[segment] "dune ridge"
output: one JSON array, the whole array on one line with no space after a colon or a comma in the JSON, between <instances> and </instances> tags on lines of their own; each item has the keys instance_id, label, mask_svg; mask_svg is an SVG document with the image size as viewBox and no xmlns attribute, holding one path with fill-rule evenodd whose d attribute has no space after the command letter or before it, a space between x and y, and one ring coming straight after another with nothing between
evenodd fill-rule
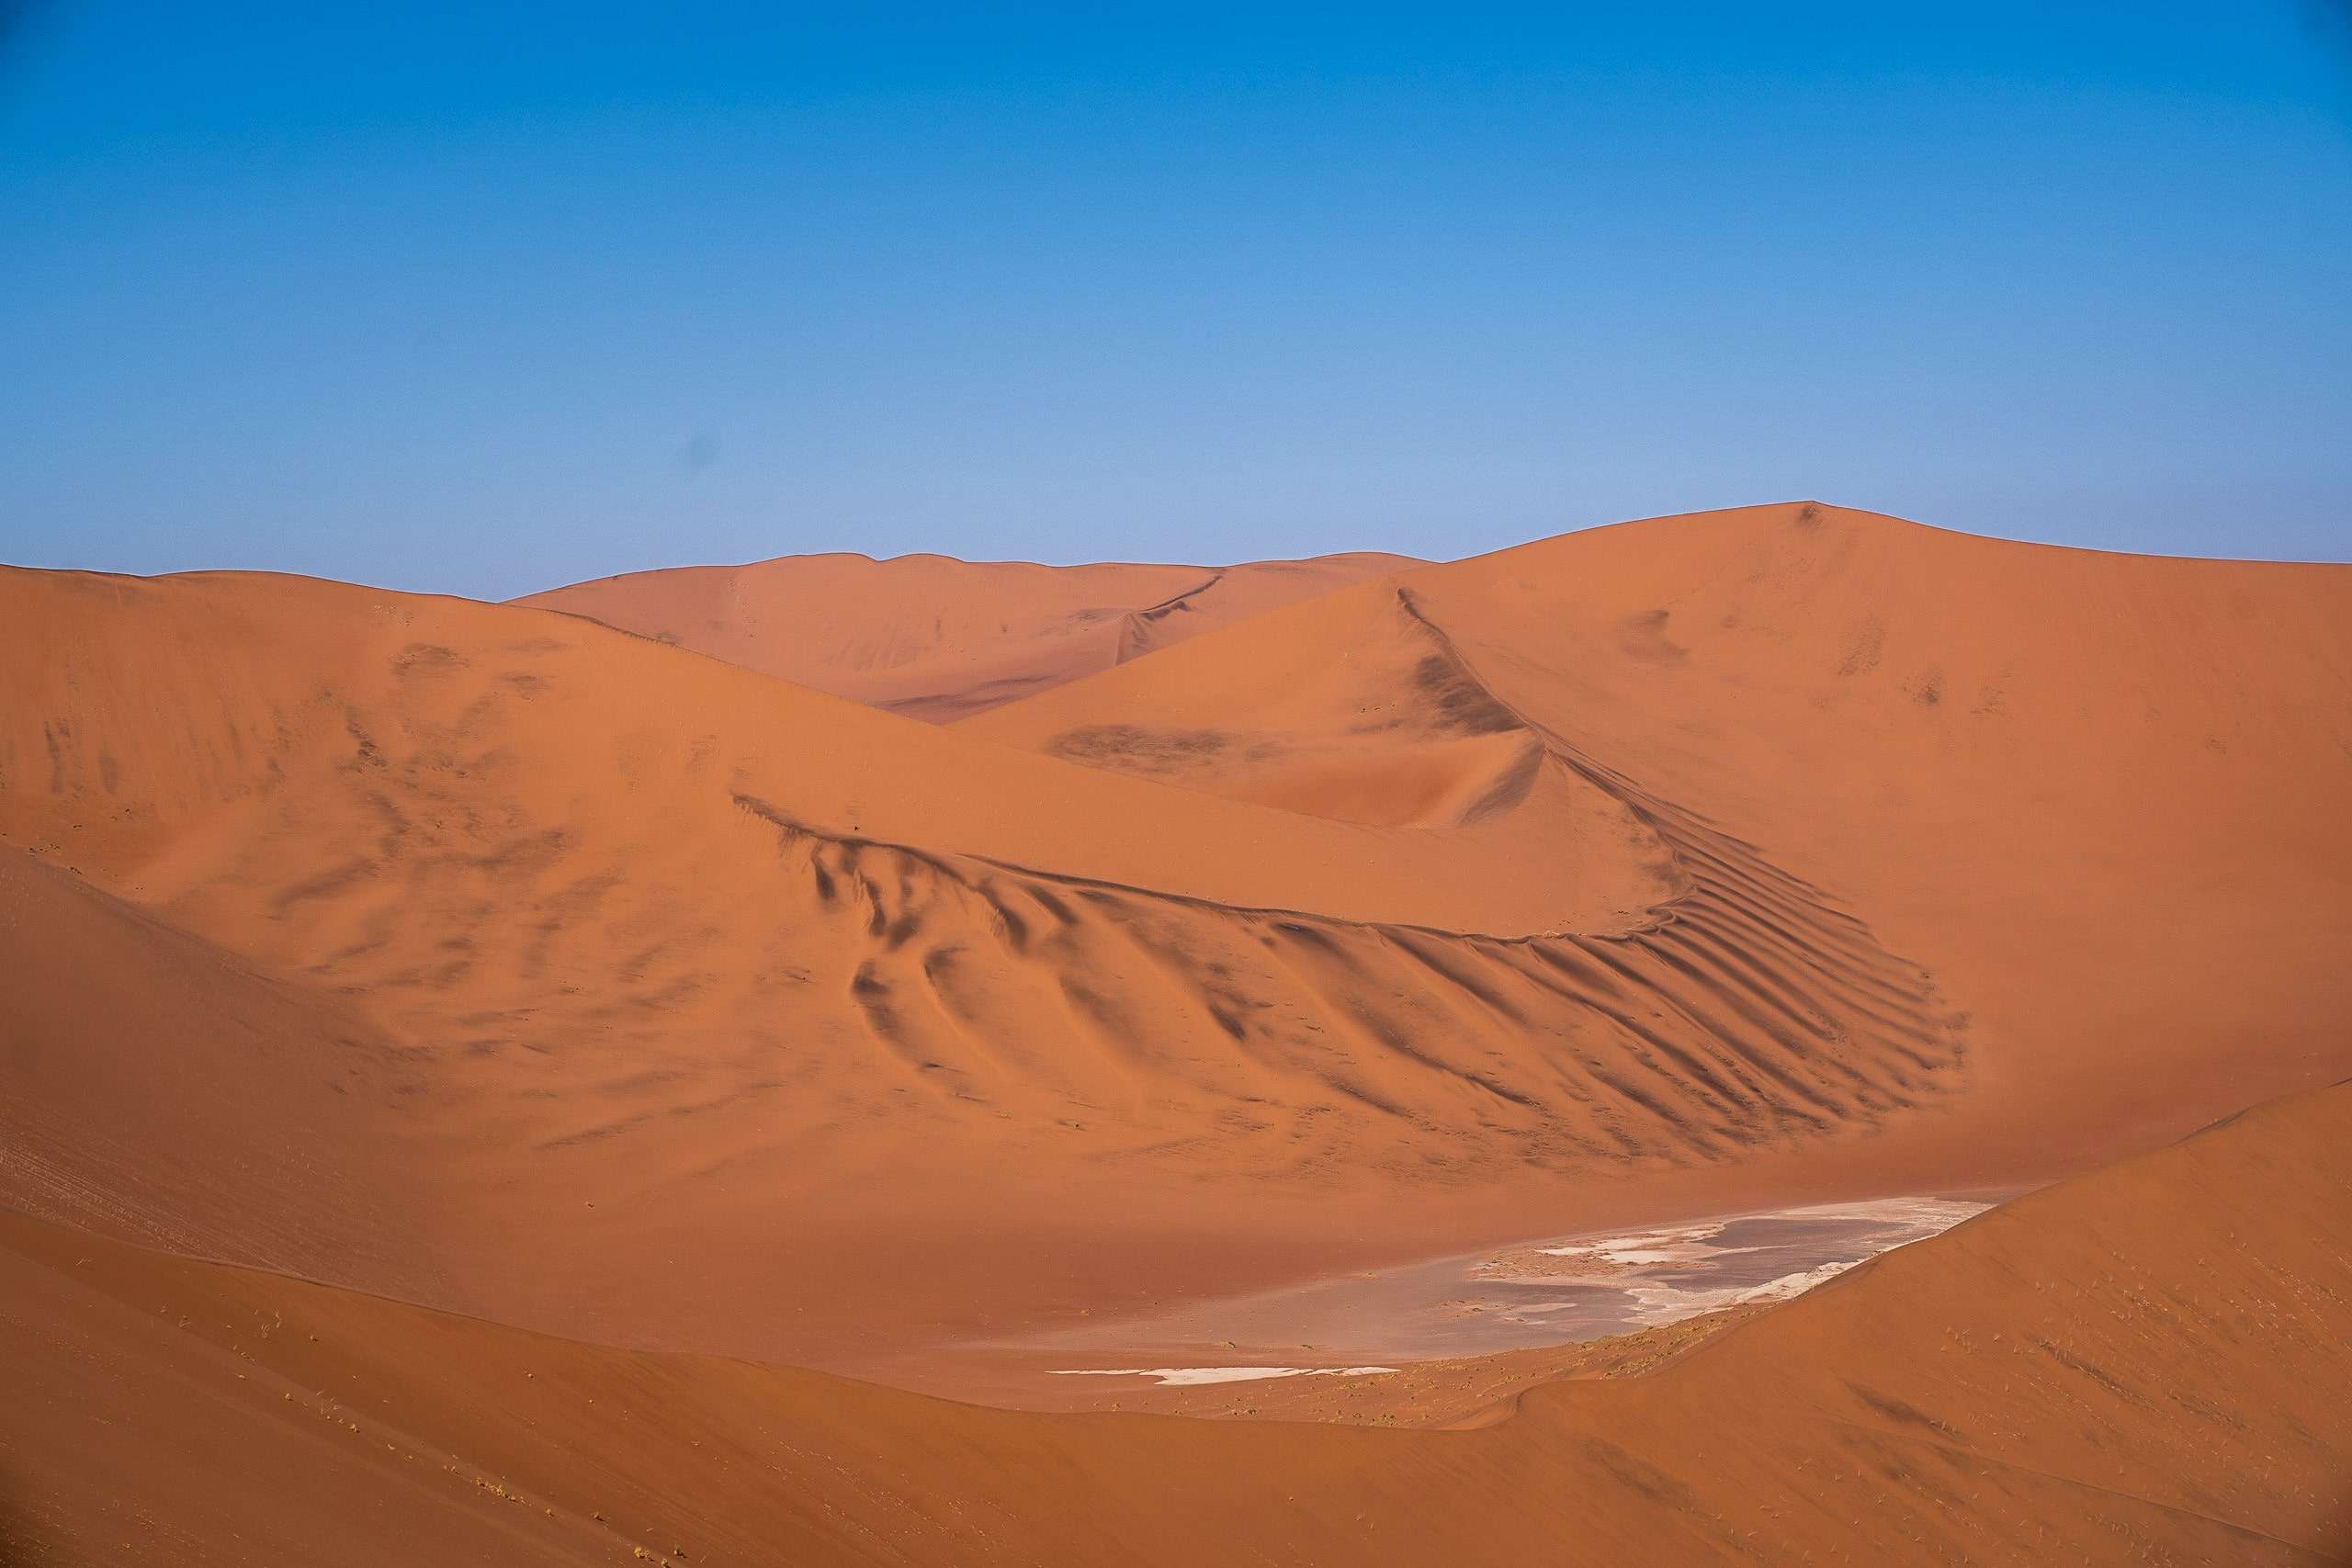
<instances>
[{"instance_id":1,"label":"dune ridge","mask_svg":"<svg viewBox=\"0 0 2352 1568\"><path fill-rule=\"evenodd\" d=\"M1507 799L1448 829L1374 828L1136 781L876 715L651 644L541 615L277 579L214 575L153 584L14 574L15 625L51 627L66 657L21 666L13 755L45 755L50 788L7 793L9 835L282 978L355 998L403 1053L405 1123L374 1178L436 1216L397 1258L358 1254L318 1272L370 1287L417 1276L469 1280L447 1304L624 1335L651 1331L658 1305L641 1287L586 1281L617 1256L668 1247L658 1228L583 1257L567 1218L539 1239L472 1216L485 1193L543 1223L581 1190L644 1205L695 1201L720 1177L809 1204L918 1126L950 1169L1099 1170L1157 1187L1151 1205L1182 1209L1193 1182L1252 1175L1350 1187L1489 1184L1507 1172L1672 1169L1869 1130L1940 1093L1961 1054L1926 978L1744 847L1668 817L1598 770L1555 764L1445 652L1423 653L1389 720L1417 732L1502 736L1536 750ZM740 1236L744 1289L796 1270L758 1207L708 1210L713 1235ZM219 1145L231 1162L293 1108L270 1104ZM1542 933L1476 935L1480 916L1541 914ZM1728 917L1742 951L1725 957L1699 934ZM949 774L964 788L962 819L928 784ZM239 1224L221 1203L174 1224ZM159 699L191 717L158 728Z\"/></svg>"},{"instance_id":2,"label":"dune ridge","mask_svg":"<svg viewBox=\"0 0 2352 1568\"><path fill-rule=\"evenodd\" d=\"M2336 806L2352 786L2352 568L2108 555L1990 540L1809 502L1643 521L1573 534L1331 593L960 724L992 739L1247 799L1283 787L1302 758L1390 761L1419 738L1385 727L1388 700L1430 650L1405 623L1407 603L1562 767L1657 808L1660 831L1727 834L1781 870L1777 898L1817 889L1932 980L1965 1027L1973 1083L1943 1124L1941 1176L2053 1176L2348 1067L2328 1019L2351 1001L2330 934L2352 908L2352 832ZM1108 722L1123 726L1125 752L1069 746ZM1360 814L1353 801L1291 793L1304 813ZM1192 739L1181 773L1158 767L1171 737ZM1678 854L1704 866L1721 852L1695 840Z\"/></svg>"},{"instance_id":3,"label":"dune ridge","mask_svg":"<svg viewBox=\"0 0 2352 1568\"><path fill-rule=\"evenodd\" d=\"M918 723L571 615L253 575L1 575L0 835L124 906L70 950L10 937L55 982L149 966L139 920L168 926L288 1002L208 1046L231 1093L175 1190L119 1200L124 1161L95 1130L162 1113L68 1053L10 1056L7 1092L85 1108L45 1133L40 1180L6 1172L11 1200L106 1223L108 1206L215 1251L581 1337L857 1367L1041 1325L1597 1226L1780 1203L2034 1183L2131 1151L2244 1102L2352 1071L2338 930L2352 903L2346 713L2352 712L2352 571L2046 553L1806 503L1651 521L1341 583L946 726ZM265 1225L220 1195L296 1122L340 1118L369 1156L342 1166L379 1225ZM389 1069L334 1089L274 1065L320 1054L319 1036L376 1041Z\"/></svg>"},{"instance_id":4,"label":"dune ridge","mask_svg":"<svg viewBox=\"0 0 2352 1568\"><path fill-rule=\"evenodd\" d=\"M734 567L671 568L594 580L524 596L513 602L570 613L912 717L939 722L967 716L1328 588L1420 564L1406 557L1365 552L1218 567L1115 564L1052 567L1023 562L967 562L932 554L877 559L852 554L794 556Z\"/></svg>"}]
</instances>

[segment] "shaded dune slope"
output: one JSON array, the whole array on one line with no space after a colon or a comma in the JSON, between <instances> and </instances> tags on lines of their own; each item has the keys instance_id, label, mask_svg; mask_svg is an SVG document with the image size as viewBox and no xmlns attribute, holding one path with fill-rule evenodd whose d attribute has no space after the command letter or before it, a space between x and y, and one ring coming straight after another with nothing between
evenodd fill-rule
<instances>
[{"instance_id":1,"label":"shaded dune slope","mask_svg":"<svg viewBox=\"0 0 2352 1568\"><path fill-rule=\"evenodd\" d=\"M600 579L532 594L515 602L573 614L909 716L944 722L1025 696L1291 601L1419 563L1394 555L1359 553L1220 567L1110 564L1057 567L1012 562L967 562L927 554L878 560L850 553L789 557L741 566L667 569Z\"/></svg>"},{"instance_id":2,"label":"shaded dune slope","mask_svg":"<svg viewBox=\"0 0 2352 1568\"><path fill-rule=\"evenodd\" d=\"M0 1404L0 1537L22 1562L858 1562L1331 1561L1379 1562L2214 1562L2318 1565L2351 1545L2352 1396L2338 1350L2352 1331L2352 1089L2341 1087L2265 1106L2192 1139L2022 1200L1735 1328L1652 1375L1531 1390L1508 1419L1473 1431L1418 1431L991 1412L779 1368L595 1348L263 1274L141 1252L0 1213L0 1303L12 1399Z\"/></svg>"},{"instance_id":3,"label":"shaded dune slope","mask_svg":"<svg viewBox=\"0 0 2352 1568\"><path fill-rule=\"evenodd\" d=\"M309 1273L356 1270L412 1294L430 1297L440 1283L428 1274L385 1267L384 1259L418 1250L409 1232L404 1128L427 1084L416 1052L400 1046L346 998L260 974L242 959L171 927L22 851L0 847L0 1201L47 1218L182 1252Z\"/></svg>"}]
</instances>

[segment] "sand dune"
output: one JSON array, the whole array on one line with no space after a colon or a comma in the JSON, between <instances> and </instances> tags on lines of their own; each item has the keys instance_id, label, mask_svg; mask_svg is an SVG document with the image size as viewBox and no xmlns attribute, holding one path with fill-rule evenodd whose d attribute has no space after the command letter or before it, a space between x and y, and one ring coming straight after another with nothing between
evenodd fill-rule
<instances>
[{"instance_id":1,"label":"sand dune","mask_svg":"<svg viewBox=\"0 0 2352 1568\"><path fill-rule=\"evenodd\" d=\"M146 1253L0 1213L11 1398L0 1406L10 1486L0 1537L22 1561L488 1562L855 1562L1331 1561L1371 1562L2336 1562L2352 1539L2343 1461L2352 1443L2352 1393L2335 1351L2352 1335L2352 1088L2275 1102L2184 1143L2026 1199L1733 1328L1651 1375L1541 1386L1493 1426L1442 1432L988 1411L778 1368L589 1347L261 1273Z\"/></svg>"},{"instance_id":2,"label":"sand dune","mask_svg":"<svg viewBox=\"0 0 2352 1568\"><path fill-rule=\"evenodd\" d=\"M2352 571L2146 559L2003 545L1819 506L1783 506L1628 525L1357 583L1274 608L946 728L911 721L573 616L244 573L141 580L23 571L0 577L12 658L0 667L0 836L84 878L109 915L40 931L23 974L130 974L167 934L274 1001L212 1043L209 1082L268 1081L336 1039L376 1042L329 1119L271 1098L186 1155L220 1171L277 1158L275 1124L351 1125L358 1197L300 1223L239 1220L199 1182L151 1191L119 1234L187 1237L353 1283L572 1335L863 1368L967 1337L1574 1229L1796 1201L2029 1184L2154 1142L2252 1099L2352 1072L2340 932L2352 905ZM56 1053L14 1065L14 1092L135 1142L161 1107ZM55 1135L13 1191L118 1190L124 1172L101 1138Z\"/></svg>"},{"instance_id":3,"label":"sand dune","mask_svg":"<svg viewBox=\"0 0 2352 1568\"><path fill-rule=\"evenodd\" d=\"M1230 569L1052 569L835 557L604 582L503 606L244 572L147 579L0 570L0 1194L12 1401L0 1402L0 1522L75 1559L587 1560L687 1547L693 1561L1232 1559L1582 1560L2311 1560L2343 1543L2346 1094L2328 1089L1996 1212L1737 1324L1692 1331L1654 1376L1527 1388L1577 1358L1399 1374L1395 1416L1527 1389L1473 1431L1312 1430L977 1410L774 1363L1022 1402L1020 1347L1085 1339L1098 1367L1364 1366L1269 1314L1250 1345L1151 1329L1376 1270L1573 1234L1624 1235L1711 1216L1902 1195L1996 1197L2142 1153L2233 1110L2352 1075L2352 568L2152 559L2008 545L1808 503L1626 524L1438 567L1364 556ZM1361 1397L1350 1379L1298 1376L1268 1406ZM1664 1358L1646 1342L1593 1355L1621 1371Z\"/></svg>"},{"instance_id":4,"label":"sand dune","mask_svg":"<svg viewBox=\"0 0 2352 1568\"><path fill-rule=\"evenodd\" d=\"M1285 603L1418 564L1407 558L1369 552L1218 567L1108 564L1056 567L1013 562L968 562L927 554L878 560L850 553L789 557L741 566L668 569L594 580L527 596L515 603L567 612L909 716L941 721L965 716L1122 662Z\"/></svg>"},{"instance_id":5,"label":"sand dune","mask_svg":"<svg viewBox=\"0 0 2352 1568\"><path fill-rule=\"evenodd\" d=\"M1252 1181L1265 1198L1255 1225L1178 1251L1184 1283L1227 1287L1317 1260L1429 1247L1474 1211L1552 1206L1565 1185L1724 1170L1757 1154L1862 1138L1952 1091L1962 1032L1926 976L1812 889L1736 840L1555 758L1447 662L1438 633L1392 614L1408 656L1381 720L1420 745L1508 748L1500 766L1473 761L1465 811L1320 819L908 722L568 617L279 578L217 574L153 582L18 572L6 580L11 622L51 651L12 667L10 757L35 759L31 784L1 796L8 835L272 974L356 998L416 1075L409 1191L438 1195L448 1223L413 1257L359 1252L322 1273L368 1287L438 1273L464 1281L446 1303L571 1331L779 1355L835 1356L906 1335L910 1280L950 1273L970 1328L1164 1282L1135 1269L1188 1232L1203 1182ZM707 1239L690 1304L654 1284L684 1210ZM1662 933L1700 920L1741 953L1683 958ZM790 1304L789 1315L749 1322L730 1304L751 1291ZM922 1244L876 1255L874 1225ZM1038 1267L997 1268L1008 1247Z\"/></svg>"},{"instance_id":6,"label":"sand dune","mask_svg":"<svg viewBox=\"0 0 2352 1568\"><path fill-rule=\"evenodd\" d=\"M1650 942L1669 962L1744 976L1707 998L1719 1018L1774 994L1755 931L1816 896L1927 974L1964 1028L1969 1091L1919 1135L1928 1180L2052 1176L2177 1133L2255 1099L2352 1070L2331 1021L2352 1004L2352 972L2338 960L2352 887L2352 569L2117 556L1985 540L1838 508L1804 504L1668 518L1571 535L1339 592L977 718L962 728L1010 743L1342 820L1366 817L1359 780L1437 770L1449 756L1436 737L1391 716L1406 669L1438 680L1435 648L1484 694L1480 728L1538 742L1551 767L1613 793L1668 844L1683 876L1702 879ZM1496 776L1463 765L1458 788Z\"/></svg>"},{"instance_id":7,"label":"sand dune","mask_svg":"<svg viewBox=\"0 0 2352 1568\"><path fill-rule=\"evenodd\" d=\"M183 1252L303 1272L334 1272L359 1259L359 1271L415 1295L435 1293L429 1275L381 1268L387 1257L419 1254L404 1143L425 1080L414 1059L346 997L259 974L246 962L173 928L22 851L0 847L0 1199L36 1214Z\"/></svg>"}]
</instances>

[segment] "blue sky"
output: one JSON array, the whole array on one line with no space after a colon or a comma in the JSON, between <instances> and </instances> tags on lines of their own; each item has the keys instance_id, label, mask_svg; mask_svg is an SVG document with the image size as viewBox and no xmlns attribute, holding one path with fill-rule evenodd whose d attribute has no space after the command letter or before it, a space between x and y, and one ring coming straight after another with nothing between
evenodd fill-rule
<instances>
[{"instance_id":1,"label":"blue sky","mask_svg":"<svg viewBox=\"0 0 2352 1568\"><path fill-rule=\"evenodd\" d=\"M1218 559L1364 547L1457 556L1600 521L1808 495L1982 532L2115 548L2299 558L2352 557L2352 49L2315 0L2177 5L1412 6L1218 8L72 5L28 8L0 42L0 559L143 571L251 565L490 597L630 568L835 548L1001 558Z\"/></svg>"}]
</instances>

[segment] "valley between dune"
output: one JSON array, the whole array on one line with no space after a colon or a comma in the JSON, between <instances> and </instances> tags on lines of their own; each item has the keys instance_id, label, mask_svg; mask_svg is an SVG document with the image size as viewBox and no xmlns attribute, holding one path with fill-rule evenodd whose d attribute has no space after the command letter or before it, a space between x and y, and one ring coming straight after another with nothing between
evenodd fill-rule
<instances>
[{"instance_id":1,"label":"valley between dune","mask_svg":"<svg viewBox=\"0 0 2352 1568\"><path fill-rule=\"evenodd\" d=\"M254 572L151 578L0 569L0 1184L14 1345L0 1517L29 1561L98 1562L145 1529L187 1561L233 1537L258 1561L354 1560L337 1510L406 1519L460 1561L763 1561L783 1541L829 1561L1197 1561L1253 1544L1281 1561L1519 1561L1546 1540L1689 1562L1843 1550L1874 1561L2052 1561L2125 1544L2184 1560L2318 1562L2342 1540L2346 1177L2342 1080L2352 1076L2352 569L2109 555L1987 540L1811 502L1624 523L1441 565L1371 554L1221 567L1054 567L831 556L601 580L495 604ZM188 1445L227 1431L263 1466L234 1485ZM127 1515L92 1477L149 1477Z\"/></svg>"}]
</instances>

